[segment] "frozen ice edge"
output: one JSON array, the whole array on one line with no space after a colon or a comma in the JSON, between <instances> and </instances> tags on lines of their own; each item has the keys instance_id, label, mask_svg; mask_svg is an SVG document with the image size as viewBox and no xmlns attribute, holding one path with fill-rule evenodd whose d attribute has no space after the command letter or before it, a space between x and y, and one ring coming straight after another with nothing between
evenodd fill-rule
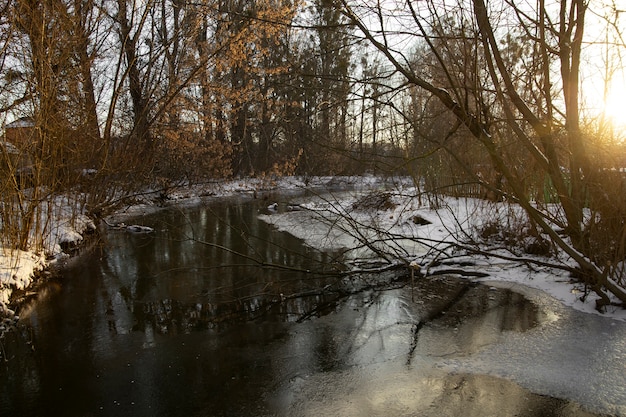
<instances>
[{"instance_id":1,"label":"frozen ice edge","mask_svg":"<svg viewBox=\"0 0 626 417\"><path fill-rule=\"evenodd\" d=\"M529 287L523 283L485 280L485 284L521 293L537 305L543 317L539 326L522 333L512 332L505 333L503 339L469 357L441 361L440 367L450 372L481 374L487 374L513 381L532 392L575 401L591 412L617 416L626 416L626 375L623 364L626 357L626 327L621 320L596 314L589 314L583 310L573 308L557 300L544 290Z\"/></svg>"},{"instance_id":2,"label":"frozen ice edge","mask_svg":"<svg viewBox=\"0 0 626 417\"><path fill-rule=\"evenodd\" d=\"M525 267L509 262L485 259L482 263L475 264L475 268L490 273L490 277L481 281L488 285L508 288L525 295L539 305L548 316L541 326L525 333L520 338L511 333L503 342L462 360L445 360L440 365L453 372L488 373L515 381L528 389L557 397L574 399L592 410L626 416L626 400L624 390L626 383L622 359L626 356L626 336L622 326L626 319L626 312L619 308L613 308L603 315L597 312L590 301L580 302L580 290L566 279L555 280L553 271L545 269L531 272ZM170 204L192 205L202 200L204 195L217 198L252 193L259 190L292 190L325 185L331 178L314 178L307 184L300 178L288 178L274 181L240 180L216 183L209 187L181 188L170 195ZM17 288L25 288L32 283L34 272L49 266L51 261L39 253L19 252L19 263L14 258L0 257L0 308L6 308L11 289L5 286L5 280L15 280ZM303 210L260 217L276 226L306 240L309 245L325 248L337 245L338 241L331 238L321 224L313 230L309 227L304 228L303 216L310 216L312 212ZM52 262L62 258L59 244L64 241L81 240L84 230L79 227L90 227L86 218L69 228L69 213L67 219L60 216L54 229L65 232L55 234L52 249L56 256ZM149 197L142 202L116 214L121 218L137 217L160 209ZM434 223L421 229L435 236L444 236L447 232L441 225L446 216L425 209L419 213ZM389 222L389 213L379 213L378 221L389 227L407 227L398 220L403 213L393 213L395 226ZM361 185L365 188L379 186L378 180L371 178L345 180L351 185ZM561 360L573 361L578 367L565 369L559 364ZM529 354L512 356L514 349L527 349ZM342 194L347 199L354 198L353 194ZM341 245L350 245L350 241L344 241Z\"/></svg>"},{"instance_id":3,"label":"frozen ice edge","mask_svg":"<svg viewBox=\"0 0 626 417\"><path fill-rule=\"evenodd\" d=\"M626 417L626 376L623 365L626 354L626 311L620 307L608 307L604 314L595 310L592 297L585 302L581 301L582 287L569 281L562 271L536 267L532 270L516 262L490 258L467 258L474 263L464 269L490 273L488 278L472 279L490 286L509 289L525 296L538 306L542 316L541 325L524 333L508 332L502 341L468 357L443 360L436 365L449 372L493 375L513 381L532 392L575 401L592 412ZM313 219L318 212L333 213L338 207L327 208L323 205L300 200L300 205L310 209L305 211L265 214L260 216L265 221L306 241L309 245L321 249L335 249L348 248L355 244L354 239L339 230L329 230L326 223ZM434 223L422 229L431 237L448 238L448 231L441 223L446 220L446 213L435 214L430 209L418 209L418 213ZM392 232L402 229L406 224L401 218L403 214L386 211L373 214L370 220ZM453 211L462 211L462 207L455 207ZM394 217L394 222L386 221ZM369 219L359 218L363 222Z\"/></svg>"}]
</instances>

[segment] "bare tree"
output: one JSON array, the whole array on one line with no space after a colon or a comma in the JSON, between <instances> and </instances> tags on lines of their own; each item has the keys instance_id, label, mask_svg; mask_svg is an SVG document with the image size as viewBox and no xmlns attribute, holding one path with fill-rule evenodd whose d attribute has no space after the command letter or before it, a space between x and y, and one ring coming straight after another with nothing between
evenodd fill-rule
<instances>
[{"instance_id":1,"label":"bare tree","mask_svg":"<svg viewBox=\"0 0 626 417\"><path fill-rule=\"evenodd\" d=\"M601 304L609 302L605 290L626 302L623 276L612 274L611 264L622 262L623 258L611 258L611 247L622 240L623 225L609 238L593 234L595 220L585 219L585 207L605 207L607 203L601 189L611 186L604 178L604 167L594 166L589 159L584 132L581 128L579 99L581 54L583 46L586 13L589 6L584 0L559 1L557 11L540 1L535 8L525 9L507 1L486 4L483 0L440 4L434 1L416 3L410 1L396 2L397 7L408 11L392 26L385 24L393 19L379 3L358 4L343 0L343 11L359 29L363 35L409 83L429 93L448 109L456 118L459 124L488 154L494 169L506 184L476 178L486 186L504 193L524 208L532 222L580 266L581 278L602 297ZM534 203L520 177L524 170L509 149L512 144L532 161L534 166L549 178L559 200L562 216ZM416 69L400 49L394 49L390 38L416 32L418 42L425 45L433 55L440 78ZM524 54L513 60L507 54L513 50L507 47L505 33L512 28L519 29L532 45L530 55ZM462 36L462 45L469 46L456 56L463 63L459 66L440 46L450 41L460 44L458 36ZM462 29L456 33L436 30L451 20ZM603 256L596 252L600 247L592 242L600 240L608 247ZM521 64L532 61L531 73ZM469 166L461 164L469 174L476 174ZM467 73L472 68L481 69L481 73ZM454 148L446 148L454 156L459 155ZM602 213L600 222L611 219ZM559 67L558 76L552 71Z\"/></svg>"}]
</instances>

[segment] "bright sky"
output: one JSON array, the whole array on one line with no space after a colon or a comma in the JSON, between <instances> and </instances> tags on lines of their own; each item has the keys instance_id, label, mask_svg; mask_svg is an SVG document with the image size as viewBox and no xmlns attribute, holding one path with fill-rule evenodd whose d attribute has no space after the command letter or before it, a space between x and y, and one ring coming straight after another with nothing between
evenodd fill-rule
<instances>
[{"instance_id":1,"label":"bright sky","mask_svg":"<svg viewBox=\"0 0 626 417\"><path fill-rule=\"evenodd\" d=\"M626 84L624 70L619 75L622 77L615 77L612 81L603 109L605 116L613 123L616 128L620 127L626 129Z\"/></svg>"},{"instance_id":2,"label":"bright sky","mask_svg":"<svg viewBox=\"0 0 626 417\"><path fill-rule=\"evenodd\" d=\"M586 15L586 43L581 71L583 101L588 110L587 115L609 123L617 139L626 140L626 45L624 41L626 34L626 0L599 0L591 5Z\"/></svg>"},{"instance_id":3,"label":"bright sky","mask_svg":"<svg viewBox=\"0 0 626 417\"><path fill-rule=\"evenodd\" d=\"M587 78L583 79L581 86L582 102L583 109L582 118L589 118L602 123L608 124L615 140L626 141L626 71L621 71L615 74L612 79L608 84L605 97L605 84L604 79L597 70L593 72L588 68L582 71L588 72Z\"/></svg>"}]
</instances>

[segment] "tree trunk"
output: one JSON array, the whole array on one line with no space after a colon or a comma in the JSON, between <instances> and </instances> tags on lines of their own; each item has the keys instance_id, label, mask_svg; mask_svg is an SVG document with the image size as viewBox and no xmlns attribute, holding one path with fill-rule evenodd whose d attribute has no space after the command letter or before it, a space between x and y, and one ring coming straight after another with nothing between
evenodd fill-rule
<instances>
[{"instance_id":1,"label":"tree trunk","mask_svg":"<svg viewBox=\"0 0 626 417\"><path fill-rule=\"evenodd\" d=\"M117 20L120 27L120 39L126 60L129 86L129 92L131 99L134 119L134 123L131 137L135 138L136 142L135 146L139 146L140 152L144 161L148 161L152 159L153 143L149 128L148 116L148 101L144 95L140 70L138 66L137 51L137 43L140 30L132 36L130 23L127 14L128 13L126 0L117 0L118 6Z\"/></svg>"}]
</instances>

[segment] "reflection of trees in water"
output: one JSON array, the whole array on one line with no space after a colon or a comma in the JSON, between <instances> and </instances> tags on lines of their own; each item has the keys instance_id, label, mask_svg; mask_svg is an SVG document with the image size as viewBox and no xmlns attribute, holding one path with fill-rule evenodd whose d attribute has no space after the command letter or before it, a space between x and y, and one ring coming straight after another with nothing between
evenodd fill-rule
<instances>
[{"instance_id":1,"label":"reflection of trees in water","mask_svg":"<svg viewBox=\"0 0 626 417\"><path fill-rule=\"evenodd\" d=\"M446 277L434 281L430 280L423 289L430 300L430 304L413 327L411 345L407 361L409 365L416 354L443 356L473 353L497 341L505 331L525 331L537 325L539 312L538 307L522 295L507 289L498 289L464 280L453 280Z\"/></svg>"},{"instance_id":2,"label":"reflection of trees in water","mask_svg":"<svg viewBox=\"0 0 626 417\"><path fill-rule=\"evenodd\" d=\"M378 291L410 285L405 269L380 269L377 273L349 275L341 268L340 253L321 252L308 247L288 233L279 233L258 219L258 209L250 204L224 204L178 212L164 213L153 220L158 231L154 236L137 236L115 235L119 248L108 256L105 284L108 295L120 297L111 309L115 326L121 320L134 330L164 334L175 334L218 328L253 320L302 321L336 310L341 302L355 294L367 294L373 304ZM508 330L524 330L535 325L537 309L520 295L507 291L491 291L486 287L455 278L431 276L418 279L413 290L417 304L401 307L416 311L416 316L402 319L400 314L386 325L392 327L402 322L414 327L413 340L409 341L409 363L417 347L422 327L458 328L465 339L451 340L453 345L468 343L479 347L487 341L473 334L480 326L489 327L489 341L496 333ZM396 307L388 306L383 311L370 304L361 306L358 330L360 343L346 343L342 353L376 354L385 344L385 331L382 327Z\"/></svg>"},{"instance_id":3,"label":"reflection of trees in water","mask_svg":"<svg viewBox=\"0 0 626 417\"><path fill-rule=\"evenodd\" d=\"M447 327L457 326L470 319L488 320L491 327L497 331L524 331L537 325L538 307L521 294L505 289L497 289L488 287L484 285L473 285L468 287L467 294L460 298L452 305L447 307L446 314L437 317L437 321Z\"/></svg>"},{"instance_id":4,"label":"reflection of trees in water","mask_svg":"<svg viewBox=\"0 0 626 417\"><path fill-rule=\"evenodd\" d=\"M355 294L403 287L409 282L405 279L399 279L395 274L377 274L377 276L367 275L342 278L325 276L307 279L277 280L273 282L263 281L263 286L247 285L241 288L233 287L222 287L219 292L211 292L203 294L208 301L200 300L185 302L169 298L150 302L136 302L133 309L135 317L135 330L145 329L146 325L151 325L161 334L186 332L223 327L237 323L259 319L298 322L325 315L335 310L342 301Z\"/></svg>"},{"instance_id":5,"label":"reflection of trees in water","mask_svg":"<svg viewBox=\"0 0 626 417\"><path fill-rule=\"evenodd\" d=\"M174 333L172 334L187 333L194 330L204 330L257 319L261 317L267 318L270 316L275 319L287 321L295 321L310 314L311 311L316 311L319 306L323 305L329 308L337 299L337 295L316 293L311 295L297 296L288 299L272 296L268 297L260 296L228 302L215 303L207 302L186 303L169 299L136 304L135 309L136 322L135 330L144 330L150 324L161 334Z\"/></svg>"},{"instance_id":6,"label":"reflection of trees in water","mask_svg":"<svg viewBox=\"0 0 626 417\"><path fill-rule=\"evenodd\" d=\"M113 299L119 294L120 300L115 299L110 320L115 323L119 314L117 305L133 312L133 329L142 329L151 324L156 332L173 333L210 328L232 322L248 321L270 313L284 320L296 320L313 312L318 315L316 308L333 299L333 294L324 294L320 289L336 283L343 265L337 253L319 251L307 246L290 234L277 232L258 218L258 204L224 203L163 212L146 219L158 232L150 235L129 235L125 233L111 233L108 253L102 267L105 278L105 291Z\"/></svg>"},{"instance_id":7,"label":"reflection of trees in water","mask_svg":"<svg viewBox=\"0 0 626 417\"><path fill-rule=\"evenodd\" d=\"M389 311L381 312L375 306L379 291L387 289L405 287L410 281L404 277L389 279L374 279L370 276L331 281L327 278L286 284L278 282L253 291L251 287L234 297L237 292L232 288L223 290L231 297L229 301L224 301L224 294L213 294L202 300L185 302L169 298L150 302L134 302L135 330L142 330L149 327L161 334L174 334L225 327L238 323L260 319L298 322L336 310L345 299L356 294L368 294L369 303L361 307L361 325L357 326L362 337L371 330L375 332L364 338L380 337L381 324L386 321ZM495 289L465 280L447 277L420 279L414 288L418 302L414 307L417 314L408 358L410 362L419 341L418 334L425 326L431 331L444 328L455 332L451 345L468 345L470 350L490 343L504 331L524 331L537 325L538 308L522 295L505 289ZM404 321L400 317L394 317L395 325ZM405 309L409 306L395 307ZM383 314L382 319L377 313Z\"/></svg>"}]
</instances>

